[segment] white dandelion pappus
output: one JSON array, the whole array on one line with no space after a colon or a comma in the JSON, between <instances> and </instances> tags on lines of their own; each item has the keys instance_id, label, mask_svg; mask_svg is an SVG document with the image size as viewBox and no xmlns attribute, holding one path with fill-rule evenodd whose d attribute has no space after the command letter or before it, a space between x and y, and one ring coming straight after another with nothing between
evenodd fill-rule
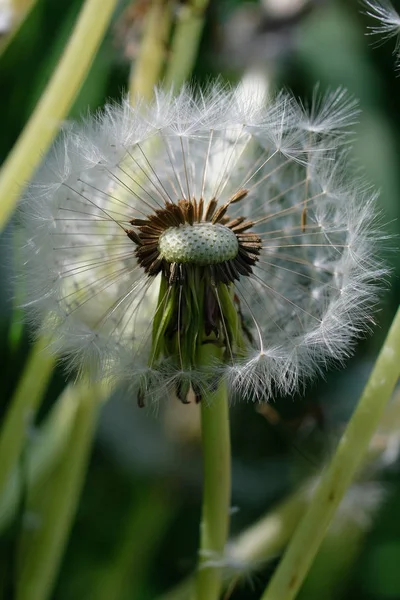
<instances>
[{"instance_id":1,"label":"white dandelion pappus","mask_svg":"<svg viewBox=\"0 0 400 600\"><path fill-rule=\"evenodd\" d=\"M382 45L387 39L396 38L395 48L393 53L396 57L396 64L397 68L400 67L400 16L394 8L389 0L363 0L363 3L366 8L366 14L378 21L377 25L367 27L370 30L369 35L378 35L383 38L377 42L377 45Z\"/></svg>"},{"instance_id":2,"label":"white dandelion pappus","mask_svg":"<svg viewBox=\"0 0 400 600\"><path fill-rule=\"evenodd\" d=\"M200 95L185 87L177 96L157 90L153 104L111 105L95 117L61 135L27 193L22 208L26 245L27 305L35 326L43 325L71 369L88 369L96 376L116 377L138 391L139 403L164 395L167 385L185 402L190 387L198 399L220 378L226 378L234 394L253 399L267 398L279 391L292 393L305 378L348 356L355 338L369 325L369 310L376 300L376 282L384 272L375 256L374 197L360 180L346 181L347 157L341 147L346 144L345 127L354 121L355 107L340 89L312 107L310 115L288 94L280 94L273 100L216 85ZM199 350L205 344L217 345L222 359L205 369L198 363Z\"/></svg>"}]
</instances>

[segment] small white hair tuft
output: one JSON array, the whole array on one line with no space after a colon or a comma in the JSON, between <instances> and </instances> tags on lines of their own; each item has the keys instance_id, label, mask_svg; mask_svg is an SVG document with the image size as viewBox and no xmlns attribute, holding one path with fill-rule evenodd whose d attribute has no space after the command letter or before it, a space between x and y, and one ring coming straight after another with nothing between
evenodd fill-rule
<instances>
[{"instance_id":1,"label":"small white hair tuft","mask_svg":"<svg viewBox=\"0 0 400 600\"><path fill-rule=\"evenodd\" d=\"M378 22L376 25L368 27L369 31L369 35L377 35L381 38L375 42L376 46L382 45L386 41L392 38L396 38L395 47L393 53L396 58L396 69L400 68L400 16L389 0L363 0L363 5L365 6L367 15L373 18Z\"/></svg>"}]
</instances>

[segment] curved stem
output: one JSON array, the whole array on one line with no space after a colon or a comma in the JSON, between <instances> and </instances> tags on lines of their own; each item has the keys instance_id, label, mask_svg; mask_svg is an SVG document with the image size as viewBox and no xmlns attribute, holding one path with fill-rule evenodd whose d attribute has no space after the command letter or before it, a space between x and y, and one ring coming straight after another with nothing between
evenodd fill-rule
<instances>
[{"instance_id":1,"label":"curved stem","mask_svg":"<svg viewBox=\"0 0 400 600\"><path fill-rule=\"evenodd\" d=\"M175 29L168 66L166 71L164 84L167 89L173 86L178 90L181 86L190 75L196 58L204 25L204 14L208 5L208 0L192 0L182 7L178 15L178 20Z\"/></svg>"},{"instance_id":2,"label":"curved stem","mask_svg":"<svg viewBox=\"0 0 400 600\"><path fill-rule=\"evenodd\" d=\"M53 406L45 421L27 447L26 458L26 480L25 485L27 489L31 490L38 486L42 486L54 466L58 462L68 443L71 435L71 431L75 420L79 400L78 387L70 384L63 391ZM19 468L14 468L10 474L3 492L0 497L0 534L14 517L19 505L19 497L21 493L21 478Z\"/></svg>"},{"instance_id":3,"label":"curved stem","mask_svg":"<svg viewBox=\"0 0 400 600\"><path fill-rule=\"evenodd\" d=\"M0 229L5 225L16 203L23 185L31 176L56 134L62 121L68 113L71 106L85 78L115 8L118 0L86 0L79 16L78 21L53 76L28 122L6 161L0 174Z\"/></svg>"},{"instance_id":4,"label":"curved stem","mask_svg":"<svg viewBox=\"0 0 400 600\"><path fill-rule=\"evenodd\" d=\"M222 587L222 567L212 565L214 561L218 562L223 555L228 535L231 488L231 467L230 444L229 417L227 391L225 383L220 383L216 391L203 397L201 404L201 416L203 459L203 471L204 475L203 492L202 517L200 527L200 538L199 561L196 583L195 600L218 600ZM199 353L200 364L210 364L216 357L219 350L212 344L202 344Z\"/></svg>"},{"instance_id":5,"label":"curved stem","mask_svg":"<svg viewBox=\"0 0 400 600\"><path fill-rule=\"evenodd\" d=\"M229 543L226 558L223 563L229 565L229 563L246 565L247 569L255 565L260 569L267 561L276 557L282 550L292 534L297 524L304 513L309 497L309 486L307 484L292 494L273 509L250 526ZM160 597L159 600L186 600L193 595L194 584L194 576L191 576ZM224 580L222 589L226 589L229 580Z\"/></svg>"},{"instance_id":6,"label":"curved stem","mask_svg":"<svg viewBox=\"0 0 400 600\"><path fill-rule=\"evenodd\" d=\"M338 506L358 467L361 463L371 438L380 421L384 409L400 376L400 308L399 308L357 407L342 437L335 454L329 466L323 474L306 513L298 526L286 552L261 600L290 600L296 596L306 576Z\"/></svg>"},{"instance_id":7,"label":"curved stem","mask_svg":"<svg viewBox=\"0 0 400 600\"><path fill-rule=\"evenodd\" d=\"M17 388L12 399L0 433L0 498L3 494L6 485L28 436L29 426L43 397L57 359L47 351L48 340L42 338L37 341L32 350Z\"/></svg>"},{"instance_id":8,"label":"curved stem","mask_svg":"<svg viewBox=\"0 0 400 600\"><path fill-rule=\"evenodd\" d=\"M89 386L84 381L75 387L78 400L78 406L69 440L59 463L54 467L53 472L41 488L36 490L28 500L28 509L40 519L40 527L22 531L18 556L18 577L17 596L18 600L47 600L50 596L78 503L90 454L100 403L108 393L108 388L103 384Z\"/></svg>"},{"instance_id":9,"label":"curved stem","mask_svg":"<svg viewBox=\"0 0 400 600\"><path fill-rule=\"evenodd\" d=\"M163 484L157 483L143 486L143 493L135 501L124 522L121 538L117 544L115 554L105 567L103 567L102 577L98 579L97 584L94 588L93 598L97 600L121 600L124 596L124 592L134 584L135 592L139 598L149 576L154 558L165 532L176 513L178 504Z\"/></svg>"},{"instance_id":10,"label":"curved stem","mask_svg":"<svg viewBox=\"0 0 400 600\"><path fill-rule=\"evenodd\" d=\"M278 556L289 541L297 525L304 514L315 486L314 478L307 482L232 540L229 542L226 560L228 567L230 562L243 567L242 571L246 573L262 569L268 561ZM393 437L398 440L398 432L400 428L400 390L386 408L378 430L371 443L362 466L369 476L371 464L383 455L392 444ZM186 600L191 597L194 584L194 577L192 576L183 581L163 595L157 600ZM225 590L229 579L223 582Z\"/></svg>"},{"instance_id":11,"label":"curved stem","mask_svg":"<svg viewBox=\"0 0 400 600\"><path fill-rule=\"evenodd\" d=\"M151 3L147 16L143 38L140 46L139 53L132 66L129 81L129 91L131 103L134 103L137 96L150 100L153 94L154 87L160 78L167 52L167 41L172 19L172 14L170 3L163 0L156 0Z\"/></svg>"}]
</instances>

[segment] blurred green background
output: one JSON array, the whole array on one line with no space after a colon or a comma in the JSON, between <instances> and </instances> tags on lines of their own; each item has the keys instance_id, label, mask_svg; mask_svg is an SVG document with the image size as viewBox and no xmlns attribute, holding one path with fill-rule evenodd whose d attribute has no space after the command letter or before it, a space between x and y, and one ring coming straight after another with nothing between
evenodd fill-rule
<instances>
[{"instance_id":1,"label":"blurred green background","mask_svg":"<svg viewBox=\"0 0 400 600\"><path fill-rule=\"evenodd\" d=\"M358 398L392 318L400 296L400 258L396 234L400 233L400 79L394 70L393 40L377 48L370 47L374 39L364 36L371 21L361 11L357 0L318 0L311 2L281 0L247 3L237 0L213 0L208 10L204 34L192 80L203 84L216 76L234 82L253 69L266 74L273 89L288 87L304 100L311 97L314 85L319 82L321 90L343 86L359 100L362 111L352 151L373 185L381 189L380 204L387 232L395 235L381 252L392 269L390 288L384 293L376 316L378 323L373 336L359 343L356 354L342 372L329 372L325 379L309 386L304 396L277 399L268 412L252 404L232 405L233 493L232 536L238 533L292 491L302 479L314 475L325 457L329 456ZM201 461L197 406L183 406L172 400L158 410L138 409L134 399L116 395L104 406L79 509L53 596L54 600L144 600L155 599L191 572L195 566L201 496ZM400 598L400 477L397 447L370 474L368 484L350 499L345 522L328 537L299 598L387 600ZM20 31L0 57L0 161L4 160L44 89L65 44L83 1L79 0L39 0ZM123 2L68 118L75 119L102 106L106 100L118 98L126 91L130 58L136 53L141 31L141 14L127 11L127 1ZM15 257L12 223L0 238L0 418L3 414L23 370L30 348L30 332L23 325L21 312L13 306ZM34 515L24 510L24 472L22 459L20 504L14 519L0 536L0 598L13 600L16 542L21 527L41 527ZM258 599L276 562L269 562L260 572L237 585L231 595L232 600ZM61 368L56 371L30 436L34 445L35 432L65 385L65 376ZM184 3L176 2L177 12Z\"/></svg>"}]
</instances>

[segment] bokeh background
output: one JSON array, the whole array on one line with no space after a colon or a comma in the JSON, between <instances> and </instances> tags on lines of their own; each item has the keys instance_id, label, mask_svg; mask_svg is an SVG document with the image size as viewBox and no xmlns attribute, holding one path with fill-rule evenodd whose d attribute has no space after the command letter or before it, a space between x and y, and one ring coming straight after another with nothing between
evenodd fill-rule
<instances>
[{"instance_id":1,"label":"bokeh background","mask_svg":"<svg viewBox=\"0 0 400 600\"><path fill-rule=\"evenodd\" d=\"M359 99L362 111L351 151L373 185L381 189L380 204L386 231L393 236L381 253L392 269L389 286L376 313L377 326L372 336L360 342L355 355L341 372L328 372L325 379L310 384L304 395L293 398L278 398L268 406L237 403L231 407L233 462L232 537L289 495L302 481L313 476L331 453L362 389L397 306L400 293L399 219L400 215L400 80L396 71L392 40L377 48L371 46L376 39L365 35L371 22L356 0L265 0L259 3L236 0L212 0L208 9L203 39L193 77L201 85L218 76L234 83L250 73L263 74L272 90L285 86L306 102L318 82L321 91L342 86ZM157 409L138 409L134 398L120 397L117 392L104 406L78 511L53 595L54 600L147 600L159 598L191 572L195 566L201 496L201 456L198 407L171 399ZM301 600L332 599L394 600L400 598L400 461L394 422L388 438L382 434L384 454L366 472L346 500L347 504L333 527L300 594ZM0 56L0 161L4 160L21 131L51 75L81 7L82 0L39 0L17 35ZM126 91L130 64L138 50L146 2L136 2L136 8L126 1L121 4L68 119L76 119L101 107L106 100L117 99ZM19 264L12 223L1 237L0 272L0 418L4 415L27 360L32 338L19 308L14 276ZM0 527L0 599L14 600L16 551L21 528L40 527L40 522L25 508L23 463L21 459L19 504L12 519ZM248 600L259 598L279 555L254 574L243 578L231 592L232 600ZM35 434L67 382L61 367L56 370L37 418L31 423L26 453L35 442ZM7 33L6 4L0 1L0 51ZM176 2L176 11L183 10L183 2Z\"/></svg>"}]
</instances>

